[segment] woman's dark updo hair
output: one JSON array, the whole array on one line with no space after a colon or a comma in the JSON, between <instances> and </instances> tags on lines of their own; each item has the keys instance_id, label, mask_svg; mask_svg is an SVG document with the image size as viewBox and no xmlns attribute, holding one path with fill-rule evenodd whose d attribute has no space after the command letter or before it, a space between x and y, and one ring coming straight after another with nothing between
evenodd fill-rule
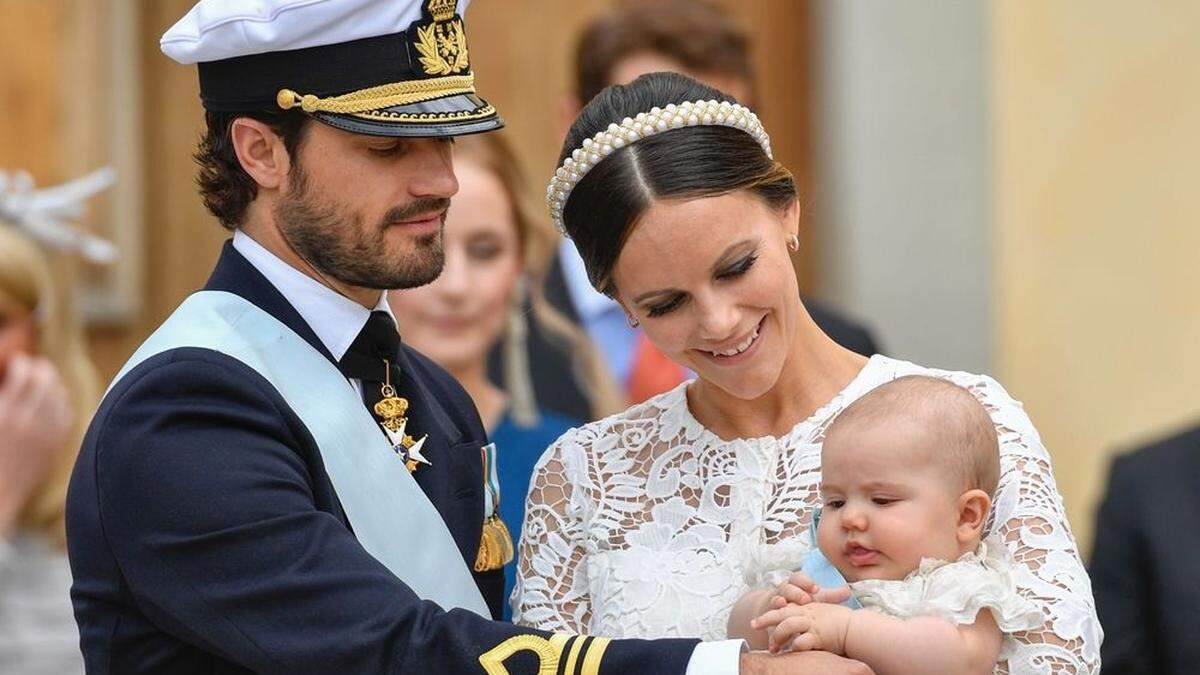
<instances>
[{"instance_id":1,"label":"woman's dark updo hair","mask_svg":"<svg viewBox=\"0 0 1200 675\"><path fill-rule=\"evenodd\" d=\"M769 206L782 212L797 198L793 175L779 163L771 159L753 137L741 129L712 125L699 125L674 129L644 138L613 152L589 171L572 190L563 210L564 225L583 259L592 285L605 294L616 295L610 274L635 223L655 199L701 199L746 189L761 198ZM737 102L734 98L678 73L653 73L641 76L628 85L609 86L589 102L572 125L559 158L559 166L587 138L628 117L673 103L709 100Z\"/></svg>"}]
</instances>

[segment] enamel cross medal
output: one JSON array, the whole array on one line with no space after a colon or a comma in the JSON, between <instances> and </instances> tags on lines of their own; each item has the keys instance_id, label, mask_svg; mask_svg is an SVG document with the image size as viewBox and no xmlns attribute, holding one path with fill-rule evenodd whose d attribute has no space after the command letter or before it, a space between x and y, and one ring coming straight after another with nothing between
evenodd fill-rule
<instances>
[{"instance_id":1,"label":"enamel cross medal","mask_svg":"<svg viewBox=\"0 0 1200 675\"><path fill-rule=\"evenodd\" d=\"M410 473L415 472L420 464L431 465L430 461L421 454L422 447L427 438L427 434L419 440L415 440L406 432L407 418L405 417L409 404L407 400L396 395L396 391L390 382L391 366L385 359L385 382L381 388L382 399L374 405L373 411L382 419L381 424L395 452L401 457Z\"/></svg>"}]
</instances>

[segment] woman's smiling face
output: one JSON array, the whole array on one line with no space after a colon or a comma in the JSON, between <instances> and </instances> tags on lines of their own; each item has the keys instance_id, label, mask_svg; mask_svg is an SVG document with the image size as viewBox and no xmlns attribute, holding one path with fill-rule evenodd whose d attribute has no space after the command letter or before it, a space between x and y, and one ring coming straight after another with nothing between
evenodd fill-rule
<instances>
[{"instance_id":1,"label":"woman's smiling face","mask_svg":"<svg viewBox=\"0 0 1200 675\"><path fill-rule=\"evenodd\" d=\"M752 192L740 191L712 197L654 201L635 223L611 274L618 299L640 322L649 340L670 358L734 397L750 400L763 395L775 385L793 345L800 306L799 291L786 242L798 229L798 205L794 202L784 213L773 209Z\"/></svg>"}]
</instances>

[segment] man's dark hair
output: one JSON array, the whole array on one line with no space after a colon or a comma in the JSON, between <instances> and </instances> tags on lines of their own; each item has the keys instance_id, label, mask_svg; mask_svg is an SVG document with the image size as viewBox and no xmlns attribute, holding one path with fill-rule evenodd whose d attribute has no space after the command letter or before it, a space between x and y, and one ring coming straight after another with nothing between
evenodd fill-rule
<instances>
[{"instance_id":1,"label":"man's dark hair","mask_svg":"<svg viewBox=\"0 0 1200 675\"><path fill-rule=\"evenodd\" d=\"M224 113L206 112L206 131L201 139L194 157L200 168L196 181L205 206L227 229L233 230L243 224L246 210L257 194L258 185L242 168L232 145L230 131L232 123L239 117L248 117L268 125L281 138L290 157L295 158L297 149L304 137L310 118L301 111L282 112ZM296 170L297 165L294 161L291 169Z\"/></svg>"},{"instance_id":2,"label":"man's dark hair","mask_svg":"<svg viewBox=\"0 0 1200 675\"><path fill-rule=\"evenodd\" d=\"M576 97L582 107L611 82L613 68L624 58L639 53L649 52L672 59L694 74L710 73L736 77L747 83L751 99L755 98L754 76L750 55L750 41L744 30L719 6L707 0L660 0L649 2L628 0L615 9L592 22L584 30L576 47L575 62ZM744 103L754 105L753 100Z\"/></svg>"}]
</instances>

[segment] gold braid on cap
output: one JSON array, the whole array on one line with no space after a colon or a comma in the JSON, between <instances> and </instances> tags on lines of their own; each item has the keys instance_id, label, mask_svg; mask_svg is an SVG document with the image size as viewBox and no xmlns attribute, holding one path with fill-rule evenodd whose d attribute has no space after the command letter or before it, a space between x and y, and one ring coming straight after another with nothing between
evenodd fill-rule
<instances>
[{"instance_id":1,"label":"gold braid on cap","mask_svg":"<svg viewBox=\"0 0 1200 675\"><path fill-rule=\"evenodd\" d=\"M557 170L547 189L547 201L551 216L557 229L564 234L563 210L572 190L589 171L614 151L640 139L674 129L702 125L731 127L745 131L759 143L768 157L773 159L769 138L756 114L742 105L725 101L708 100L666 105L662 108L654 107L648 112L639 113L633 118L627 117L619 124L613 123L590 138L584 139L580 148L575 149Z\"/></svg>"},{"instance_id":2,"label":"gold braid on cap","mask_svg":"<svg viewBox=\"0 0 1200 675\"><path fill-rule=\"evenodd\" d=\"M276 101L280 109L287 110L299 106L305 113L322 112L341 114L356 114L394 106L406 105L451 95L475 93L473 72L468 74L398 82L363 89L339 96L322 98L311 94L302 95L290 89L278 90Z\"/></svg>"}]
</instances>

